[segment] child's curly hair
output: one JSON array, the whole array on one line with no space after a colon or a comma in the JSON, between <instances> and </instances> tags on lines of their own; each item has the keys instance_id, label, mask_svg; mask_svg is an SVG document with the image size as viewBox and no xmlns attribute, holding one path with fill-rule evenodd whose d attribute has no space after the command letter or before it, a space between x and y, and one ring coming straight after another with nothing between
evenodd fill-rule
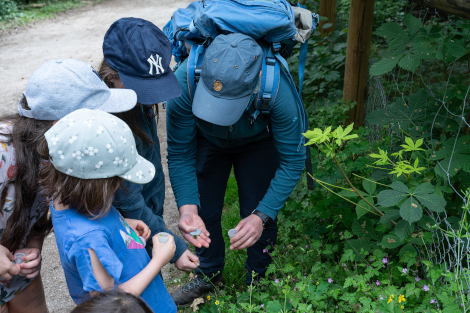
<instances>
[{"instance_id":1,"label":"child's curly hair","mask_svg":"<svg viewBox=\"0 0 470 313\"><path fill-rule=\"evenodd\" d=\"M112 290L114 291L103 292L82 303L72 310L71 313L153 313L153 312L142 299L131 294L117 290Z\"/></svg>"}]
</instances>

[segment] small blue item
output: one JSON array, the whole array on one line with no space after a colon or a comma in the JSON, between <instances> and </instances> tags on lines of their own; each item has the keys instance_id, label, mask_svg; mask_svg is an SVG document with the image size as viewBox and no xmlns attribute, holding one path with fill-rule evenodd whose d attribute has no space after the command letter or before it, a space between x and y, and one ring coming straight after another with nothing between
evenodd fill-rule
<instances>
[{"instance_id":1,"label":"small blue item","mask_svg":"<svg viewBox=\"0 0 470 313\"><path fill-rule=\"evenodd\" d=\"M190 233L191 236L199 236L201 233L201 231L198 227L195 231L191 232Z\"/></svg>"}]
</instances>

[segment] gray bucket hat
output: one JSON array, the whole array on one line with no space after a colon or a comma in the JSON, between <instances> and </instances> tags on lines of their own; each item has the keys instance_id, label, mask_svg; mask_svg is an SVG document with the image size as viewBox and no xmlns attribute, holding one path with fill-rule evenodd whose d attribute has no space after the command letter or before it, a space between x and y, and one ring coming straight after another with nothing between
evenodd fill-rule
<instances>
[{"instance_id":1,"label":"gray bucket hat","mask_svg":"<svg viewBox=\"0 0 470 313\"><path fill-rule=\"evenodd\" d=\"M137 96L134 91L125 89L109 89L91 65L85 62L72 59L61 59L48 61L42 65L32 74L27 83L26 89L23 93L26 99L29 109L24 109L22 104L23 98L18 105L18 113L22 116L39 120L57 120L74 111L83 108L100 110L111 113L124 112L132 109L137 104Z\"/></svg>"},{"instance_id":2,"label":"gray bucket hat","mask_svg":"<svg viewBox=\"0 0 470 313\"><path fill-rule=\"evenodd\" d=\"M118 176L126 180L139 184L149 183L155 176L155 168L153 164L142 157L138 154L133 134L128 125L120 119L110 114L99 110L79 109L62 118L45 133L49 149L50 161L57 170L67 175L83 179L97 179Z\"/></svg>"},{"instance_id":3,"label":"gray bucket hat","mask_svg":"<svg viewBox=\"0 0 470 313\"><path fill-rule=\"evenodd\" d=\"M257 86L262 65L263 59L263 50L252 38L243 34L236 33L234 34L217 36L212 43L207 49L202 66L201 78L195 93L192 108L194 115L204 120L217 125L226 126L233 125L241 116L249 103L253 92Z\"/></svg>"}]
</instances>

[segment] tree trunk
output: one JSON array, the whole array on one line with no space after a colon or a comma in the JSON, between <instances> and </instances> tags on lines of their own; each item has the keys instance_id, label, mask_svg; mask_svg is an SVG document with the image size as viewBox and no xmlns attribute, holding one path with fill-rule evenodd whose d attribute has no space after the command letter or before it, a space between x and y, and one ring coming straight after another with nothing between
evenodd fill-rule
<instances>
[{"instance_id":1,"label":"tree trunk","mask_svg":"<svg viewBox=\"0 0 470 313\"><path fill-rule=\"evenodd\" d=\"M327 21L320 21L320 31L322 35L328 34L329 33L335 30L336 19L337 5L337 0L321 0L320 5L320 16L325 17L329 18L328 19ZM328 23L332 23L333 25L331 27L323 29L323 25Z\"/></svg>"},{"instance_id":2,"label":"tree trunk","mask_svg":"<svg viewBox=\"0 0 470 313\"><path fill-rule=\"evenodd\" d=\"M354 122L354 126L356 129L363 125L364 119L364 110L366 86L368 78L369 59L373 21L373 17L375 0L351 0L351 5L349 19L346 57L344 86L343 93L343 100L348 101L357 102L357 104L349 113L349 117L347 124Z\"/></svg>"},{"instance_id":3,"label":"tree trunk","mask_svg":"<svg viewBox=\"0 0 470 313\"><path fill-rule=\"evenodd\" d=\"M448 14L452 14L466 19L470 19L470 1L466 0L412 0L412 2L428 7L437 9L444 12Z\"/></svg>"}]
</instances>

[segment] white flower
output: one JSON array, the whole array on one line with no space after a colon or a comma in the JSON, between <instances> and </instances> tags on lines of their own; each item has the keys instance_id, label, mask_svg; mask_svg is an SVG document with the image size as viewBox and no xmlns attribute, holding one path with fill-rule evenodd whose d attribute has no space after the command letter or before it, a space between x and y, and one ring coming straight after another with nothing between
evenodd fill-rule
<instances>
[{"instance_id":1,"label":"white flower","mask_svg":"<svg viewBox=\"0 0 470 313\"><path fill-rule=\"evenodd\" d=\"M104 129L102 126L100 126L97 131L98 136L99 135L103 133Z\"/></svg>"},{"instance_id":2,"label":"white flower","mask_svg":"<svg viewBox=\"0 0 470 313\"><path fill-rule=\"evenodd\" d=\"M126 139L122 136L120 136L120 139L125 143L126 143Z\"/></svg>"},{"instance_id":3,"label":"white flower","mask_svg":"<svg viewBox=\"0 0 470 313\"><path fill-rule=\"evenodd\" d=\"M113 149L109 149L108 151L109 153L113 153Z\"/></svg>"},{"instance_id":4,"label":"white flower","mask_svg":"<svg viewBox=\"0 0 470 313\"><path fill-rule=\"evenodd\" d=\"M69 143L73 143L73 141L77 140L77 136L75 135L71 137L70 136Z\"/></svg>"},{"instance_id":5,"label":"white flower","mask_svg":"<svg viewBox=\"0 0 470 313\"><path fill-rule=\"evenodd\" d=\"M99 161L95 166L96 169L98 169L102 167L103 163L102 161Z\"/></svg>"},{"instance_id":6,"label":"white flower","mask_svg":"<svg viewBox=\"0 0 470 313\"><path fill-rule=\"evenodd\" d=\"M74 120L73 119L69 119L68 127L69 126L70 127L74 125Z\"/></svg>"},{"instance_id":7,"label":"white flower","mask_svg":"<svg viewBox=\"0 0 470 313\"><path fill-rule=\"evenodd\" d=\"M141 170L137 172L136 171L136 176L140 179L141 179L145 176L142 175L142 171Z\"/></svg>"},{"instance_id":8,"label":"white flower","mask_svg":"<svg viewBox=\"0 0 470 313\"><path fill-rule=\"evenodd\" d=\"M130 129L127 125L123 125L123 129L125 133L126 132L130 131Z\"/></svg>"},{"instance_id":9,"label":"white flower","mask_svg":"<svg viewBox=\"0 0 470 313\"><path fill-rule=\"evenodd\" d=\"M131 175L127 175L126 177L129 181L132 177Z\"/></svg>"},{"instance_id":10,"label":"white flower","mask_svg":"<svg viewBox=\"0 0 470 313\"><path fill-rule=\"evenodd\" d=\"M94 122L94 117L93 119L89 119L83 122L85 125L86 123L88 127L91 127L93 122Z\"/></svg>"},{"instance_id":11,"label":"white flower","mask_svg":"<svg viewBox=\"0 0 470 313\"><path fill-rule=\"evenodd\" d=\"M112 145L109 143L107 145L106 143L106 148L109 153L113 153ZM95 153L98 152L97 150Z\"/></svg>"},{"instance_id":12,"label":"white flower","mask_svg":"<svg viewBox=\"0 0 470 313\"><path fill-rule=\"evenodd\" d=\"M60 156L61 154L62 156L63 152L62 150L58 150L57 152Z\"/></svg>"},{"instance_id":13,"label":"white flower","mask_svg":"<svg viewBox=\"0 0 470 313\"><path fill-rule=\"evenodd\" d=\"M117 123L115 119L113 118L111 118L111 122L115 124L116 126L117 124Z\"/></svg>"},{"instance_id":14,"label":"white flower","mask_svg":"<svg viewBox=\"0 0 470 313\"><path fill-rule=\"evenodd\" d=\"M66 173L69 174L73 172L72 168L68 168L70 169L67 169Z\"/></svg>"},{"instance_id":15,"label":"white flower","mask_svg":"<svg viewBox=\"0 0 470 313\"><path fill-rule=\"evenodd\" d=\"M150 169L149 172L152 177L156 174L155 173L154 169Z\"/></svg>"},{"instance_id":16,"label":"white flower","mask_svg":"<svg viewBox=\"0 0 470 313\"><path fill-rule=\"evenodd\" d=\"M63 159L66 157L64 155L59 155L61 156L58 158Z\"/></svg>"},{"instance_id":17,"label":"white flower","mask_svg":"<svg viewBox=\"0 0 470 313\"><path fill-rule=\"evenodd\" d=\"M119 157L115 157L114 161L112 162L115 164L119 164L120 158ZM121 162L122 164L122 159Z\"/></svg>"},{"instance_id":18,"label":"white flower","mask_svg":"<svg viewBox=\"0 0 470 313\"><path fill-rule=\"evenodd\" d=\"M109 142L107 145L106 143L106 148L109 149L111 148L111 144Z\"/></svg>"}]
</instances>

